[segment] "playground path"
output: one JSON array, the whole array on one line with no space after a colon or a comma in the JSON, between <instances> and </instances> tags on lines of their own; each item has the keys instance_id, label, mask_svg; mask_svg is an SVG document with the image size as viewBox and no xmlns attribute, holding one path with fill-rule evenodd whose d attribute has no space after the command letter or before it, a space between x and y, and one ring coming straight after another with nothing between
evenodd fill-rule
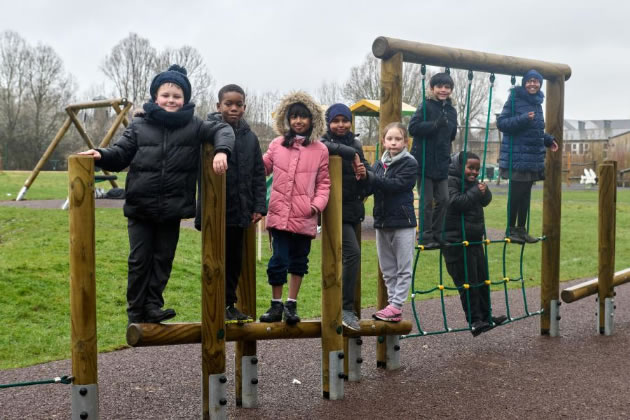
<instances>
[{"instance_id":1,"label":"playground path","mask_svg":"<svg viewBox=\"0 0 630 420\"><path fill-rule=\"evenodd\" d=\"M235 419L320 418L349 419L431 419L436 418L483 419L617 419L630 417L630 368L627 353L630 343L630 287L618 287L617 291L614 336L607 337L596 334L595 297L561 307L561 338L540 337L538 317L529 318L496 328L473 339L469 331L401 340L402 369L390 371L375 368L375 337L365 338L363 348L363 378L360 383L345 383L345 398L339 402L321 399L320 341L316 339L258 342L259 372L259 409L245 409L234 407L233 343L227 345L228 416ZM131 348L99 355L100 413L102 419L199 419L201 407L200 386L200 345L186 345L174 347ZM54 384L0 390L0 419L68 419L71 411L70 386ZM0 383L45 379L71 373L71 364L69 359L25 368L0 371ZM436 299L419 304L424 329L440 329L441 317L440 301ZM458 298L445 299L450 327L464 326ZM509 292L512 316L523 314L522 296L519 289ZM530 308L539 306L539 287L526 291ZM501 291L493 293L493 306L497 314L506 311L501 306L503 295ZM374 310L365 309L362 318L369 318ZM412 318L407 304L405 318Z\"/></svg>"}]
</instances>

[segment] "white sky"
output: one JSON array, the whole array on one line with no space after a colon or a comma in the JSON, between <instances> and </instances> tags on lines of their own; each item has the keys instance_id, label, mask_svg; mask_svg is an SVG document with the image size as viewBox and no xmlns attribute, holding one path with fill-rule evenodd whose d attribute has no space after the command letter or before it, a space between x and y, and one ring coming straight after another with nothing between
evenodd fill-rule
<instances>
[{"instance_id":1,"label":"white sky","mask_svg":"<svg viewBox=\"0 0 630 420\"><path fill-rule=\"evenodd\" d=\"M15 30L33 46L40 42L50 46L61 56L68 71L74 75L83 91L107 80L98 67L115 44L133 31L148 39L156 49L192 45L202 54L219 87L227 83L235 83L258 91L273 90L284 92L298 88L314 91L324 81L345 81L352 65L359 65L370 51L373 40L379 35L446 46L568 64L572 69L572 76L566 83L565 119L613 119L630 118L630 23L630 2L621 0L575 1L562 0L500 1L483 0L469 1L406 1L280 0L272 1L254 0L124 1L22 0L3 3L0 15L0 30ZM505 91L509 82L502 80L499 89Z\"/></svg>"}]
</instances>

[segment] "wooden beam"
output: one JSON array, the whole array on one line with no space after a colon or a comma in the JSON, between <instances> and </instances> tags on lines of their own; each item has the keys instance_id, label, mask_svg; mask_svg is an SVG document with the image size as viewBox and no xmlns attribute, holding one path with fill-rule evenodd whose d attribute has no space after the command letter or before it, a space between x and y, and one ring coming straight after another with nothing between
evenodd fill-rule
<instances>
[{"instance_id":1,"label":"wooden beam","mask_svg":"<svg viewBox=\"0 0 630 420\"><path fill-rule=\"evenodd\" d=\"M391 58L398 53L402 54L404 62L488 72L497 74L514 75L521 75L531 69L535 69L541 73L545 79L558 78L568 80L571 75L571 69L568 65L529 59L447 47L380 36L375 39L372 46L372 51L375 56L384 60Z\"/></svg>"},{"instance_id":2,"label":"wooden beam","mask_svg":"<svg viewBox=\"0 0 630 420\"><path fill-rule=\"evenodd\" d=\"M258 340L321 338L321 321L303 321L293 326L289 326L284 322L266 323L225 324L226 341L239 341L254 342ZM166 324L131 324L127 329L127 342L130 346L137 347L189 344L201 343L201 323L168 323ZM343 337L399 335L408 334L412 329L412 322L407 320L396 323L372 320L360 320L360 331L354 331L344 328Z\"/></svg>"},{"instance_id":3,"label":"wooden beam","mask_svg":"<svg viewBox=\"0 0 630 420\"><path fill-rule=\"evenodd\" d=\"M126 98L117 98L115 99L102 100L72 104L71 104L66 107L66 109L78 110L96 108L101 108L113 106L115 104L120 104L125 105L129 103Z\"/></svg>"},{"instance_id":4,"label":"wooden beam","mask_svg":"<svg viewBox=\"0 0 630 420\"><path fill-rule=\"evenodd\" d=\"M562 290L561 295L562 300L566 303L571 303L576 301L598 293L598 278L594 278ZM612 285L616 287L630 282L630 268L628 268L614 273Z\"/></svg>"}]
</instances>

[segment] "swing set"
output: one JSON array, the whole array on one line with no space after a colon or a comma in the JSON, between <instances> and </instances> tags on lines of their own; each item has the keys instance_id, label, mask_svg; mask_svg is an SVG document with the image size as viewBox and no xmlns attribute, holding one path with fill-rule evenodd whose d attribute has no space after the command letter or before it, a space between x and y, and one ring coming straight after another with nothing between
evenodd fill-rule
<instances>
[{"instance_id":1,"label":"swing set","mask_svg":"<svg viewBox=\"0 0 630 420\"><path fill-rule=\"evenodd\" d=\"M523 265L525 244L520 245L519 275L512 277L508 276L507 251L511 241L507 227L505 237L499 240L489 240L485 231L483 240L475 242L466 241L463 214L461 218L463 239L461 243L449 243L448 247L464 246L463 258L465 282L460 288L445 285L443 279L443 256L440 248L439 283L433 287L423 290L416 289L416 276L421 254L427 251L419 242L417 246L412 279L412 308L418 333L407 335L402 338L471 330L470 307L470 289L486 287L489 299L492 285L503 287L507 313L507 323L541 314L541 334L558 336L560 222L561 198L562 154L548 154L545 165L546 180L544 184L543 223L542 248L541 309L530 312L525 291ZM487 145L495 74L503 74L511 76L512 87L516 82L516 74L520 75L533 68L540 72L547 81L547 101L546 105L547 129L555 138L562 151L562 135L564 92L564 83L571 75L570 67L565 65L444 47L384 37L379 37L374 41L372 49L375 56L382 59L381 82L381 110L380 127L381 131L389 122L400 121L402 100L402 61L421 64L424 117L426 121L425 90L426 65L444 67L448 73L451 68L463 68L468 70L464 148L465 153L468 147L470 100L474 71L490 73L489 103L486 123L481 180L485 177ZM488 246L496 243L503 243L502 277L494 281L487 279L478 284L468 284L467 256L468 247L472 245L484 246L486 271L488 273ZM426 331L422 328L415 302L417 296L439 291L442 308L443 328L435 331ZM459 291L464 289L468 310L468 328L450 328L447 321L444 299L446 290ZM509 282L520 282L525 315L516 317L511 312L508 299L508 286ZM423 211L424 207L424 163L420 188L420 239L424 228ZM386 306L386 293L379 293L378 307ZM511 193L511 184L508 188L508 222ZM511 172L512 148L510 137L510 176ZM529 231L529 211L526 230Z\"/></svg>"}]
</instances>

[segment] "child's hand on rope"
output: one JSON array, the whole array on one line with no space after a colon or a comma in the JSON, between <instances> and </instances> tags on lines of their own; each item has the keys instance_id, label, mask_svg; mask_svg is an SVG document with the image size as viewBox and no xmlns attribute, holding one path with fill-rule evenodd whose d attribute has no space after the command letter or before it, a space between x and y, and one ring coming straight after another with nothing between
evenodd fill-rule
<instances>
[{"instance_id":1,"label":"child's hand on rope","mask_svg":"<svg viewBox=\"0 0 630 420\"><path fill-rule=\"evenodd\" d=\"M262 219L262 217L261 213L260 213L254 212L256 213L253 213L251 222L252 224L256 224L258 222Z\"/></svg>"},{"instance_id":2,"label":"child's hand on rope","mask_svg":"<svg viewBox=\"0 0 630 420\"><path fill-rule=\"evenodd\" d=\"M101 159L101 155L98 151L94 149L90 149L90 150L82 152L79 152L78 155L82 155L91 156L95 159L93 160L99 160Z\"/></svg>"},{"instance_id":3,"label":"child's hand on rope","mask_svg":"<svg viewBox=\"0 0 630 420\"><path fill-rule=\"evenodd\" d=\"M485 194L487 190L487 185L484 183L479 183L478 185L479 191L480 189L481 194Z\"/></svg>"}]
</instances>

